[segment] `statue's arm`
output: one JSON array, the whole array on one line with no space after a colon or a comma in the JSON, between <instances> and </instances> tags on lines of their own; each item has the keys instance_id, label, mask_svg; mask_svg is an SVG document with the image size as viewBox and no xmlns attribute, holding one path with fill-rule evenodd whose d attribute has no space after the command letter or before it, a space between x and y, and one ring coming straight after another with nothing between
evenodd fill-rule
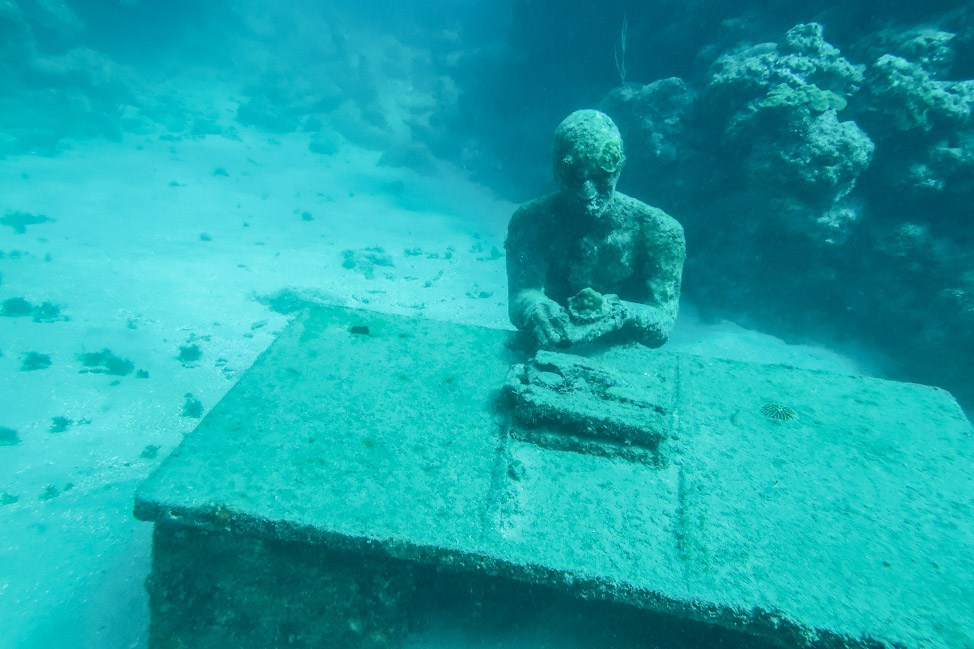
<instances>
[{"instance_id":1,"label":"statue's arm","mask_svg":"<svg viewBox=\"0 0 974 649\"><path fill-rule=\"evenodd\" d=\"M655 227L646 227L642 236L644 266L642 272L645 279L648 298L644 303L626 302L626 326L634 330L635 337L639 342L654 348L665 344L677 318L686 250L685 238L682 226L669 216L661 213L654 219Z\"/></svg>"},{"instance_id":2,"label":"statue's arm","mask_svg":"<svg viewBox=\"0 0 974 649\"><path fill-rule=\"evenodd\" d=\"M533 301L544 296L545 263L540 248L540 238L538 215L530 204L517 210L511 219L505 244L508 286L508 298L509 314L512 324L519 329L523 329L528 308Z\"/></svg>"},{"instance_id":3,"label":"statue's arm","mask_svg":"<svg viewBox=\"0 0 974 649\"><path fill-rule=\"evenodd\" d=\"M529 332L541 347L553 347L563 345L566 340L565 328L567 317L563 308L545 295L544 287L547 269L544 253L544 242L550 234L545 232L543 206L538 201L524 206L515 212L509 225L507 238L505 242L508 283L508 300L510 320L515 327Z\"/></svg>"}]
</instances>

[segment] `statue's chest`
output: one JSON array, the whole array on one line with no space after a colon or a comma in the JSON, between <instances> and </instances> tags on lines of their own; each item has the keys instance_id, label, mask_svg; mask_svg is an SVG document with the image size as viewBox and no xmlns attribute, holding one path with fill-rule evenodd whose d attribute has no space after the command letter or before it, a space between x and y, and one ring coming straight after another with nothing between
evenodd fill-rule
<instances>
[{"instance_id":1,"label":"statue's chest","mask_svg":"<svg viewBox=\"0 0 974 649\"><path fill-rule=\"evenodd\" d=\"M631 277L635 270L635 237L632 231L618 231L603 237L587 236L578 239L569 247L570 253L567 257L565 269L573 284L581 288L590 286L603 292L614 290L613 286Z\"/></svg>"}]
</instances>

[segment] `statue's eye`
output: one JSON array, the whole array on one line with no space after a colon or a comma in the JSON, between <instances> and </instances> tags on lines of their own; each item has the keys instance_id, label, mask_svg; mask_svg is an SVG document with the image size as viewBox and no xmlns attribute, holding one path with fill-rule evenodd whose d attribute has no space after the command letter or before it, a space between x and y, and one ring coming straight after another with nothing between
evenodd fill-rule
<instances>
[{"instance_id":1,"label":"statue's eye","mask_svg":"<svg viewBox=\"0 0 974 649\"><path fill-rule=\"evenodd\" d=\"M574 180L584 180L587 171L586 166L582 161L575 159L566 159L564 164L562 166L562 172L567 179Z\"/></svg>"},{"instance_id":2,"label":"statue's eye","mask_svg":"<svg viewBox=\"0 0 974 649\"><path fill-rule=\"evenodd\" d=\"M562 161L559 172L562 179L573 184L579 184L590 181L601 189L612 188L612 180L616 167L607 170L601 160L570 158L566 157Z\"/></svg>"}]
</instances>

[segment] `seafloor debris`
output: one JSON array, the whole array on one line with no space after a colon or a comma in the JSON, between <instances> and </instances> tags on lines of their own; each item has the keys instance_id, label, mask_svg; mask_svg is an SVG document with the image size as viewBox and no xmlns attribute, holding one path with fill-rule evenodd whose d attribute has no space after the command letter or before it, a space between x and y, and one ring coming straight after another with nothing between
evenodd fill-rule
<instances>
[{"instance_id":1,"label":"seafloor debris","mask_svg":"<svg viewBox=\"0 0 974 649\"><path fill-rule=\"evenodd\" d=\"M34 322L52 322L63 319L60 312L60 307L50 302L44 302L39 305L35 305L22 297L15 297L4 300L0 305L0 316L9 317L25 317L30 316Z\"/></svg>"},{"instance_id":2,"label":"seafloor debris","mask_svg":"<svg viewBox=\"0 0 974 649\"><path fill-rule=\"evenodd\" d=\"M7 211L0 219L0 225L5 225L12 228L18 234L25 234L27 226L53 221L53 219L40 214L34 214L17 211Z\"/></svg>"},{"instance_id":3,"label":"seafloor debris","mask_svg":"<svg viewBox=\"0 0 974 649\"><path fill-rule=\"evenodd\" d=\"M118 376L125 376L131 373L134 369L134 365L130 360L116 356L107 348L98 352L78 354L78 358L84 367L80 373L100 373Z\"/></svg>"},{"instance_id":4,"label":"seafloor debris","mask_svg":"<svg viewBox=\"0 0 974 649\"><path fill-rule=\"evenodd\" d=\"M185 399L180 416L192 418L198 418L202 417L203 409L202 403L190 393L185 393Z\"/></svg>"},{"instance_id":5,"label":"seafloor debris","mask_svg":"<svg viewBox=\"0 0 974 649\"><path fill-rule=\"evenodd\" d=\"M394 264L390 255L385 252L383 248L379 247L371 247L358 250L344 250L342 254L343 258L342 266L347 269L356 271L360 273L368 279L374 279L377 267L393 268Z\"/></svg>"},{"instance_id":6,"label":"seafloor debris","mask_svg":"<svg viewBox=\"0 0 974 649\"><path fill-rule=\"evenodd\" d=\"M21 367L21 371L32 371L45 369L51 366L52 363L50 355L41 353L34 351L28 351L23 354Z\"/></svg>"},{"instance_id":7,"label":"seafloor debris","mask_svg":"<svg viewBox=\"0 0 974 649\"><path fill-rule=\"evenodd\" d=\"M19 435L17 431L7 427L0 427L0 446L9 445L15 445L20 443Z\"/></svg>"},{"instance_id":8,"label":"seafloor debris","mask_svg":"<svg viewBox=\"0 0 974 649\"><path fill-rule=\"evenodd\" d=\"M763 405L760 410L761 414L772 420L779 421L784 421L795 420L798 416L797 412L790 407L775 403L770 402Z\"/></svg>"}]
</instances>

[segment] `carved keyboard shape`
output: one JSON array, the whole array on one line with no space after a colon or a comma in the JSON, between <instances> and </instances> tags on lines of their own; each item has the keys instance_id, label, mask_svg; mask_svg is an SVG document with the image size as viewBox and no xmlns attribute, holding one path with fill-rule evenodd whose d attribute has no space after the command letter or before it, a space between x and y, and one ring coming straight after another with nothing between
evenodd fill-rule
<instances>
[{"instance_id":1,"label":"carved keyboard shape","mask_svg":"<svg viewBox=\"0 0 974 649\"><path fill-rule=\"evenodd\" d=\"M508 375L505 388L511 400L515 423L511 433L517 439L556 449L618 457L658 464L663 464L662 444L668 436L672 417L672 382L661 381L659 375L622 372L592 359L550 351L540 351L530 362L513 365Z\"/></svg>"}]
</instances>

